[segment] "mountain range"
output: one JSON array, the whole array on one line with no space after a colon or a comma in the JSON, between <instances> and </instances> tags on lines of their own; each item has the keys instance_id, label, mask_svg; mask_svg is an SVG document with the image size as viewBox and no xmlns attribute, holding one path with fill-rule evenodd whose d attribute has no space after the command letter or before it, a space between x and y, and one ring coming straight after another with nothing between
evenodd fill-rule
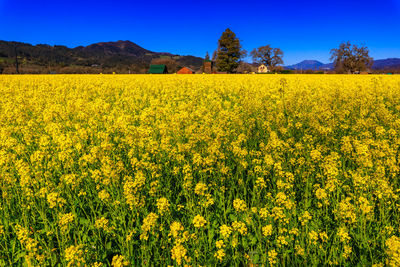
<instances>
[{"instance_id":1,"label":"mountain range","mask_svg":"<svg viewBox=\"0 0 400 267\"><path fill-rule=\"evenodd\" d=\"M333 70L334 68L334 64L332 63L325 64L319 61L315 60L304 60L302 62L284 67L285 69L296 70ZM383 70L400 69L400 58L386 58L388 59L384 59L374 60L373 62L372 69L375 70Z\"/></svg>"},{"instance_id":2,"label":"mountain range","mask_svg":"<svg viewBox=\"0 0 400 267\"><path fill-rule=\"evenodd\" d=\"M15 55L17 54L20 67L27 73L45 73L50 71L60 73L92 73L117 71L120 73L128 72L139 73L145 73L152 62L160 63L169 65L173 72L177 68L185 66L195 69L199 69L203 63L203 58L187 55L180 55L164 52L154 52L146 49L130 41L104 42L97 43L86 46L79 46L74 48L70 48L60 45L51 46L46 44L30 45L32 44L18 42L0 41L0 65L3 64L3 69L13 71L15 63Z\"/></svg>"},{"instance_id":3,"label":"mountain range","mask_svg":"<svg viewBox=\"0 0 400 267\"><path fill-rule=\"evenodd\" d=\"M70 48L60 45L51 46L46 44L42 44L34 45L20 42L0 41L0 73L16 73L16 55L19 68L19 72L24 73L108 73L116 72L121 73L146 73L150 64L166 64L170 73L174 73L180 68L184 66L197 70L203 65L204 58L187 55L178 55L166 52L156 52L148 50L130 41L102 42L97 43L86 46L79 46L74 48ZM302 62L284 67L285 69L294 70L325 70L329 71L334 69L334 63L325 64L316 60L304 60ZM374 60L372 70L400 70L400 58L390 58L386 59Z\"/></svg>"}]
</instances>

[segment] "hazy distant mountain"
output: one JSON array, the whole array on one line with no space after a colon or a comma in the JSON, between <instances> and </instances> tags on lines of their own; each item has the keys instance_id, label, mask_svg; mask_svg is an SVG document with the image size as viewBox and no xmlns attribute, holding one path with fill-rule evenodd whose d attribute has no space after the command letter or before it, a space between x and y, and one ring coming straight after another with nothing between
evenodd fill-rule
<instances>
[{"instance_id":1,"label":"hazy distant mountain","mask_svg":"<svg viewBox=\"0 0 400 267\"><path fill-rule=\"evenodd\" d=\"M286 66L283 68L294 70L333 70L334 68L334 64L332 63L324 64L316 60L305 60L301 62L293 65ZM400 58L390 58L386 59L382 59L376 60L373 62L372 69L377 70L379 70L400 69Z\"/></svg>"},{"instance_id":2,"label":"hazy distant mountain","mask_svg":"<svg viewBox=\"0 0 400 267\"><path fill-rule=\"evenodd\" d=\"M122 55L136 56L138 57L143 56L146 54L151 54L154 52L149 51L130 41L118 41L116 42L102 42L89 45L85 47L81 46L73 49L74 51L79 52L108 56L117 54Z\"/></svg>"},{"instance_id":3,"label":"hazy distant mountain","mask_svg":"<svg viewBox=\"0 0 400 267\"><path fill-rule=\"evenodd\" d=\"M287 69L298 70L316 70L320 69L321 66L324 65L324 64L316 60L305 60L301 62L293 65L288 66L284 67Z\"/></svg>"},{"instance_id":4,"label":"hazy distant mountain","mask_svg":"<svg viewBox=\"0 0 400 267\"><path fill-rule=\"evenodd\" d=\"M0 65L2 64L4 68L12 69L15 57L15 51L14 46L16 46L19 61L23 69L25 65L26 72L31 73L37 72L40 73L56 70L62 72L67 69L73 68L77 72L92 72L97 73L100 71L92 68L101 68L100 72L106 70L111 71L115 70L121 72L121 71L144 72L148 69L150 62L155 59L166 58L173 59L176 63L177 67L182 66L186 66L195 69L199 69L203 63L203 59L199 57L175 55L170 53L162 52L154 52L146 49L130 41L104 42L97 43L86 46L81 46L74 48L70 48L58 45L52 46L44 44L34 45L17 42L0 41Z\"/></svg>"},{"instance_id":5,"label":"hazy distant mountain","mask_svg":"<svg viewBox=\"0 0 400 267\"><path fill-rule=\"evenodd\" d=\"M383 69L381 70L392 69L399 69L400 67L400 58L386 58L388 59L375 60L373 64L372 68L378 70Z\"/></svg>"}]
</instances>

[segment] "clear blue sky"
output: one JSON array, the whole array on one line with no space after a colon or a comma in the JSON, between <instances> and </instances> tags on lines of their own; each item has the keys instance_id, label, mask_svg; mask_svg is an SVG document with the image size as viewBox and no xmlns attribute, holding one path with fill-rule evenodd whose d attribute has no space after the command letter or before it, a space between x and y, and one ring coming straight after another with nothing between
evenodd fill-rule
<instances>
[{"instance_id":1,"label":"clear blue sky","mask_svg":"<svg viewBox=\"0 0 400 267\"><path fill-rule=\"evenodd\" d=\"M357 0L282 1L278 0L244 1L228 0L178 1L174 0L154 1L118 0L111 1L99 0L0 0L0 40L28 42L34 44L44 43L65 45L71 47L105 41L130 40L147 49L159 52L168 52L185 55L194 55L204 57L207 50L211 54L216 48L218 39L223 31L228 27L232 29L242 41L243 47L249 51L256 47L268 44L283 49L285 64L293 64L305 59L315 59L327 63L329 58L329 50L344 40L367 45L371 51L371 55L376 59L391 57L400 57L400 0L361 1Z\"/></svg>"}]
</instances>

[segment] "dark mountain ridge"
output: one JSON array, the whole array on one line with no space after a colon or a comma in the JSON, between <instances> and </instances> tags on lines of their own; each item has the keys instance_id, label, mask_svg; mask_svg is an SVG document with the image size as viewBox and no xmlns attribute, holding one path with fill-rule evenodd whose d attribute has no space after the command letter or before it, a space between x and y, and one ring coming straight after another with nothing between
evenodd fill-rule
<instances>
[{"instance_id":1,"label":"dark mountain ridge","mask_svg":"<svg viewBox=\"0 0 400 267\"><path fill-rule=\"evenodd\" d=\"M177 55L164 52L154 52L146 49L130 41L120 41L114 42L102 42L89 45L70 48L60 45L56 45L52 46L44 44L33 45L25 43L17 42L0 41L0 65L7 72L15 72L15 49L17 52L20 68L25 70L24 73L46 73L50 72L65 73L73 72L75 73L86 72L91 73L119 71L119 72L145 73L153 60L166 60L174 63L177 68L181 66L187 66L197 70L203 65L203 59L198 57Z\"/></svg>"},{"instance_id":2,"label":"dark mountain ridge","mask_svg":"<svg viewBox=\"0 0 400 267\"><path fill-rule=\"evenodd\" d=\"M315 60L304 60L302 62L284 67L285 69L296 70L334 70L334 64L332 63L325 64L319 61ZM400 69L400 58L386 58L388 59L384 59L374 60L373 62L372 69L375 70L391 70Z\"/></svg>"}]
</instances>

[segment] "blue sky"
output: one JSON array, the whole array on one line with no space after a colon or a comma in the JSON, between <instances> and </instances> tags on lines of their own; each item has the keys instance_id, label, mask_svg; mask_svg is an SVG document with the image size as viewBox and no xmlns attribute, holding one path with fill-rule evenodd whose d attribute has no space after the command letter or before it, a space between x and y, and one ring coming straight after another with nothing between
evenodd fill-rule
<instances>
[{"instance_id":1,"label":"blue sky","mask_svg":"<svg viewBox=\"0 0 400 267\"><path fill-rule=\"evenodd\" d=\"M243 48L249 51L256 47L268 44L283 49L285 64L293 64L305 59L315 59L327 63L329 59L329 50L338 46L340 42L348 40L355 43L367 45L375 59L391 57L400 57L400 0L363 1L359 0L335 1L328 0L290 1L263 1L209 0L197 1L155 0L151 1L119 0L110 1L100 0L69 0L64 1L54 0L0 0L0 40L19 41L35 44L43 43L64 45L71 47L105 41L130 40L147 49L159 52L168 52L185 55L194 55L203 57L208 50L211 55L217 46L217 41L223 31L228 27L234 31L242 42Z\"/></svg>"}]
</instances>

